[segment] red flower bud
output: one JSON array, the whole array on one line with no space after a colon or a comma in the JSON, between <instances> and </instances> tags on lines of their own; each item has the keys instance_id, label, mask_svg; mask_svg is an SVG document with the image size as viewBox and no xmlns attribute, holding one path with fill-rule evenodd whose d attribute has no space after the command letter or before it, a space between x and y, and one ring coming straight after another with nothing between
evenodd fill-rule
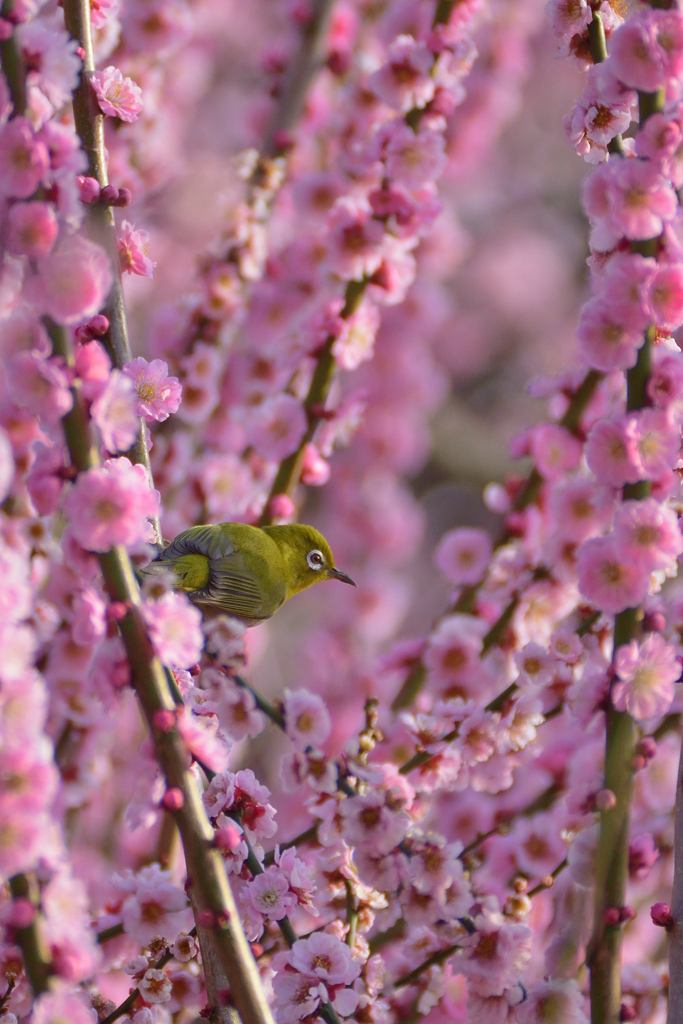
<instances>
[{"instance_id":1,"label":"red flower bud","mask_svg":"<svg viewBox=\"0 0 683 1024\"><path fill-rule=\"evenodd\" d=\"M653 904L650 911L652 922L657 926L667 928L671 928L674 922L671 913L670 908L665 902L658 902Z\"/></svg>"}]
</instances>

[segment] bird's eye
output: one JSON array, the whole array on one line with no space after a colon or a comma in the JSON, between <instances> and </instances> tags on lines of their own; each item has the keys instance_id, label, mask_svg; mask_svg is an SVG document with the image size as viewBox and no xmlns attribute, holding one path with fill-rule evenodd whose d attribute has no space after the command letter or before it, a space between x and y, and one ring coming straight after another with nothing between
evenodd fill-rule
<instances>
[{"instance_id":1,"label":"bird's eye","mask_svg":"<svg viewBox=\"0 0 683 1024\"><path fill-rule=\"evenodd\" d=\"M319 550L315 549L307 553L307 562L310 568L314 570L319 570L324 566L325 560L323 555Z\"/></svg>"}]
</instances>

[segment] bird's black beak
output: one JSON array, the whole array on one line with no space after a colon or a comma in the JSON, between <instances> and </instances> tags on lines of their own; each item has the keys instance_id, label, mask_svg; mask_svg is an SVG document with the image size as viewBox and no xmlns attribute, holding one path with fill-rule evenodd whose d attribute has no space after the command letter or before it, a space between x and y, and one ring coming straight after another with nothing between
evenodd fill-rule
<instances>
[{"instance_id":1,"label":"bird's black beak","mask_svg":"<svg viewBox=\"0 0 683 1024\"><path fill-rule=\"evenodd\" d=\"M357 587L357 585L353 579L348 575L342 571L336 568L328 568L328 574L332 577L355 587Z\"/></svg>"}]
</instances>

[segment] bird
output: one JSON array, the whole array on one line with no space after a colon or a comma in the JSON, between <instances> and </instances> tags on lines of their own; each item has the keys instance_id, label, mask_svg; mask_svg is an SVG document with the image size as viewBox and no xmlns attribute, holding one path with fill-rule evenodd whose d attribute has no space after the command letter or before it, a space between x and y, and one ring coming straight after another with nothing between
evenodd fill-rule
<instances>
[{"instance_id":1,"label":"bird","mask_svg":"<svg viewBox=\"0 0 683 1024\"><path fill-rule=\"evenodd\" d=\"M227 523L194 526L180 533L146 566L140 570L143 575L152 577L166 574L170 570L175 578L174 589L183 592L208 618L224 613L239 619L247 626L254 626L268 619L292 596L323 580L335 579L353 586L358 586L350 576L337 568L328 542L318 530L307 524L290 524L260 527L239 523Z\"/></svg>"}]
</instances>

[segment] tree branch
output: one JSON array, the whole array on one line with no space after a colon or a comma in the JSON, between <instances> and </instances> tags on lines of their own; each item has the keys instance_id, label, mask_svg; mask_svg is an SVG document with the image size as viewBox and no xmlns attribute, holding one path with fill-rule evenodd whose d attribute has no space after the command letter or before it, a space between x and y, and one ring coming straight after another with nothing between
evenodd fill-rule
<instances>
[{"instance_id":1,"label":"tree branch","mask_svg":"<svg viewBox=\"0 0 683 1024\"><path fill-rule=\"evenodd\" d=\"M66 28L83 50L83 63L78 85L73 96L73 106L75 126L89 163L88 174L97 180L101 187L108 184L104 126L104 116L99 109L91 82L95 67L94 63L89 0L64 0L63 5ZM109 321L109 328L103 339L115 366L120 368L132 358L117 241L115 219L112 207L99 202L88 206L87 226L95 241L102 246L109 258L113 273L113 285L102 311ZM147 469L151 482L152 476L144 422L141 421L135 443L129 455L132 462L143 465ZM161 534L158 519L153 521L157 542L161 544Z\"/></svg>"},{"instance_id":2,"label":"tree branch","mask_svg":"<svg viewBox=\"0 0 683 1024\"><path fill-rule=\"evenodd\" d=\"M211 912L215 925L210 932L217 955L229 979L232 999L244 1024L274 1024L262 985L259 972L243 930L220 853L212 847L213 831L205 812L195 780L189 769L186 747L176 727L165 733L153 726L156 712L176 708L164 667L153 652L140 609L141 597L131 561L124 548L116 547L98 557L106 589L111 600L123 602L129 610L119 625L131 670L132 684L138 696L154 742L155 754L169 788L178 788L183 796L182 806L174 814L182 839L189 882L200 907ZM73 388L74 406L62 422L73 465L80 473L99 464L99 455L89 442L89 424L78 389ZM70 365L72 356L67 330L53 327L52 334L56 350Z\"/></svg>"}]
</instances>

